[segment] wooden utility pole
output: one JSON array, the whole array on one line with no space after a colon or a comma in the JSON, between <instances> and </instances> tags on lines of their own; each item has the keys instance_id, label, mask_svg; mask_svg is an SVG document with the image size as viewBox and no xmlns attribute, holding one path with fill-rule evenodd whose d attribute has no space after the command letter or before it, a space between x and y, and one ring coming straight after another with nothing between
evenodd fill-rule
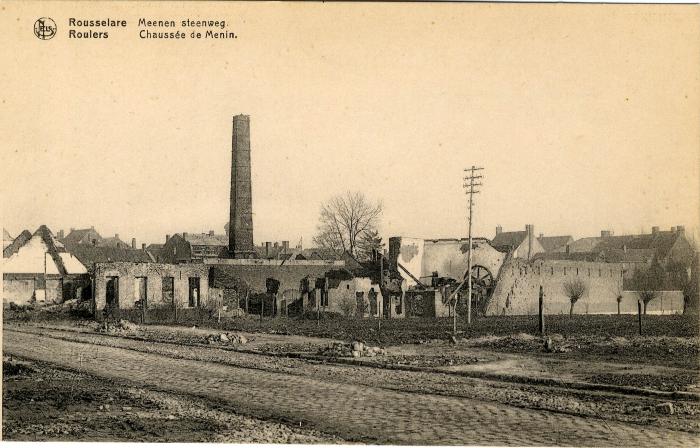
<instances>
[{"instance_id":1,"label":"wooden utility pole","mask_svg":"<svg viewBox=\"0 0 700 448\"><path fill-rule=\"evenodd\" d=\"M472 287L471 271L472 269L472 228L474 203L473 196L479 192L478 187L482 185L480 180L483 176L476 173L484 168L480 167L472 166L470 168L463 170L467 173L464 178L464 182L463 186L466 190L468 197L469 218L468 223L468 242L469 248L468 257L467 280L467 324L471 325L471 309Z\"/></svg>"},{"instance_id":2,"label":"wooden utility pole","mask_svg":"<svg viewBox=\"0 0 700 448\"><path fill-rule=\"evenodd\" d=\"M642 304L641 300L638 300L638 317L639 335L641 336L643 332L642 329Z\"/></svg>"},{"instance_id":3,"label":"wooden utility pole","mask_svg":"<svg viewBox=\"0 0 700 448\"><path fill-rule=\"evenodd\" d=\"M544 336L545 332L544 311L544 295L543 288L540 284L539 291L539 329L540 335Z\"/></svg>"}]
</instances>

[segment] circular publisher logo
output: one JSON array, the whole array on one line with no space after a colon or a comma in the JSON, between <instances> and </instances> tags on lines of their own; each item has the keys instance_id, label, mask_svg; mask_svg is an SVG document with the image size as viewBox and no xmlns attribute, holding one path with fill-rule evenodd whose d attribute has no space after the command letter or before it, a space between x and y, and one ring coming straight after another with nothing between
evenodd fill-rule
<instances>
[{"instance_id":1,"label":"circular publisher logo","mask_svg":"<svg viewBox=\"0 0 700 448\"><path fill-rule=\"evenodd\" d=\"M42 17L37 20L34 25L34 33L36 37L42 40L48 40L52 38L56 35L57 28L56 24L52 18Z\"/></svg>"}]
</instances>

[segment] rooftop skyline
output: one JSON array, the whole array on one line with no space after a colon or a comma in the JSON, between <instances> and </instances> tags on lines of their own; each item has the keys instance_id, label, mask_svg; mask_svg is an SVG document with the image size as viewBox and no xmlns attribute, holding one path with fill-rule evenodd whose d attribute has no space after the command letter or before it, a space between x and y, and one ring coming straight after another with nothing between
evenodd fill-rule
<instances>
[{"instance_id":1,"label":"rooftop skyline","mask_svg":"<svg viewBox=\"0 0 700 448\"><path fill-rule=\"evenodd\" d=\"M534 223L536 235L599 236L602 229L630 235L684 224L687 233L699 237L700 207L700 92L696 75L700 59L697 8L645 6L646 15L621 5L602 8L554 5L528 9L528 5L402 5L401 10L390 5L254 5L255 15L247 14L249 5L215 5L239 36L235 41L189 42L142 42L125 32L98 44L81 41L80 58L68 38L25 43L2 74L4 107L15 114L3 145L3 225L13 236L46 223L52 231L93 226L105 237L117 233L127 242L163 243L165 234L215 231L221 234L228 219L232 115L250 114L254 242L287 240L310 247L322 201L347 190L358 190L384 203L381 236L402 235L429 238L466 236L466 199L462 185L463 169L473 164L485 167L482 191L476 198L474 235L492 238L497 224L510 232ZM137 23L138 17L124 4L100 5L99 11ZM57 6L23 5L64 24L68 18ZM30 24L10 22L8 36L20 36ZM36 70L37 59L51 71ZM138 14L146 15L149 6L143 4Z\"/></svg>"}]
</instances>

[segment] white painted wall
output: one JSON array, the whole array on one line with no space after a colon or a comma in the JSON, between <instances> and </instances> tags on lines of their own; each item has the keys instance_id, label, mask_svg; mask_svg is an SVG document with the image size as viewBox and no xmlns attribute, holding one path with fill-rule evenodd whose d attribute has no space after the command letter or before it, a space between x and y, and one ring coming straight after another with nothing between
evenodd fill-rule
<instances>
[{"instance_id":1,"label":"white painted wall","mask_svg":"<svg viewBox=\"0 0 700 448\"><path fill-rule=\"evenodd\" d=\"M4 273L23 273L60 274L51 256L47 253L48 248L39 235L34 235L31 239L14 254L10 257L3 260L3 265L2 269Z\"/></svg>"}]
</instances>

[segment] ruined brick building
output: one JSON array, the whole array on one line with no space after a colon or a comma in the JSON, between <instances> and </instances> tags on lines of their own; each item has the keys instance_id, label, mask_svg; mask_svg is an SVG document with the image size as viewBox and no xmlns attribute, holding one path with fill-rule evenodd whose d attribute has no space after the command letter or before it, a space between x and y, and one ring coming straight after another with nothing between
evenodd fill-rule
<instances>
[{"instance_id":1,"label":"ruined brick building","mask_svg":"<svg viewBox=\"0 0 700 448\"><path fill-rule=\"evenodd\" d=\"M616 305L616 297L622 289L622 265L616 263L545 260L540 257L546 252L539 239L535 237L534 225L527 225L524 231L503 232L499 226L493 239L474 238L470 249L467 239L448 239L430 240L395 237L390 239L389 256L391 268L400 273L407 283L408 289L406 296L410 298L418 289L422 298L430 297L430 304L420 307L443 315L450 312L446 300L452 289L434 287L434 279L443 278L456 283L466 279L469 251L472 250L472 281L473 287L472 306L475 313L491 315L534 314L537 310L539 289L542 285L546 298L545 305L547 313L568 312L570 301L564 292L563 283L576 278L582 278L587 286L588 293L579 306L583 312L610 312ZM410 303L406 308L410 316L412 311ZM436 290L431 296L424 291Z\"/></svg>"},{"instance_id":2,"label":"ruined brick building","mask_svg":"<svg viewBox=\"0 0 700 448\"><path fill-rule=\"evenodd\" d=\"M564 284L576 279L583 281L586 286L586 293L576 306L577 313L617 313L619 299L621 312L636 312L637 294L633 291L625 291L626 281L641 267L648 267L654 259L669 270L681 265L688 278L695 250L684 234L682 225L665 232L655 227L650 234L614 237L610 231L603 231L600 237L575 240L569 236L544 237L534 238L534 226L528 224L523 231L505 232L498 226L493 239L475 238L472 245L472 276L475 287L472 303L475 311L491 315L514 314L533 314L537 312L539 288L544 288L546 313L566 313L571 303L564 290ZM391 269L400 275L407 285L406 298L418 294L421 298L432 297L430 304L418 307L429 314L449 312L444 302L451 289L434 288L435 279L446 279L456 283L465 279L469 248L467 239L426 240L411 238L394 237L390 239L389 262ZM683 294L676 285L668 284L649 308L650 312L683 312ZM408 305L407 312L411 315L412 311ZM432 289L437 292L427 294Z\"/></svg>"},{"instance_id":3,"label":"ruined brick building","mask_svg":"<svg viewBox=\"0 0 700 448\"><path fill-rule=\"evenodd\" d=\"M95 264L95 310L97 315L107 308L132 309L136 307L192 309L204 307L244 307L257 305L267 315L286 315L313 311L340 312L361 317L382 315L382 293L376 279L356 275L364 268L358 264L347 267L345 260L314 250L290 249L288 242L274 246L269 242L261 248L254 245L253 239L250 126L250 117L236 114L233 119L229 220L226 235L184 233L167 236L164 244L145 247L143 251L151 260L102 263Z\"/></svg>"},{"instance_id":4,"label":"ruined brick building","mask_svg":"<svg viewBox=\"0 0 700 448\"><path fill-rule=\"evenodd\" d=\"M46 226L42 225L32 234L25 230L3 250L3 306L12 303L18 305L59 303L66 300L89 297L85 291L89 289L90 281L86 267L58 241Z\"/></svg>"}]
</instances>

